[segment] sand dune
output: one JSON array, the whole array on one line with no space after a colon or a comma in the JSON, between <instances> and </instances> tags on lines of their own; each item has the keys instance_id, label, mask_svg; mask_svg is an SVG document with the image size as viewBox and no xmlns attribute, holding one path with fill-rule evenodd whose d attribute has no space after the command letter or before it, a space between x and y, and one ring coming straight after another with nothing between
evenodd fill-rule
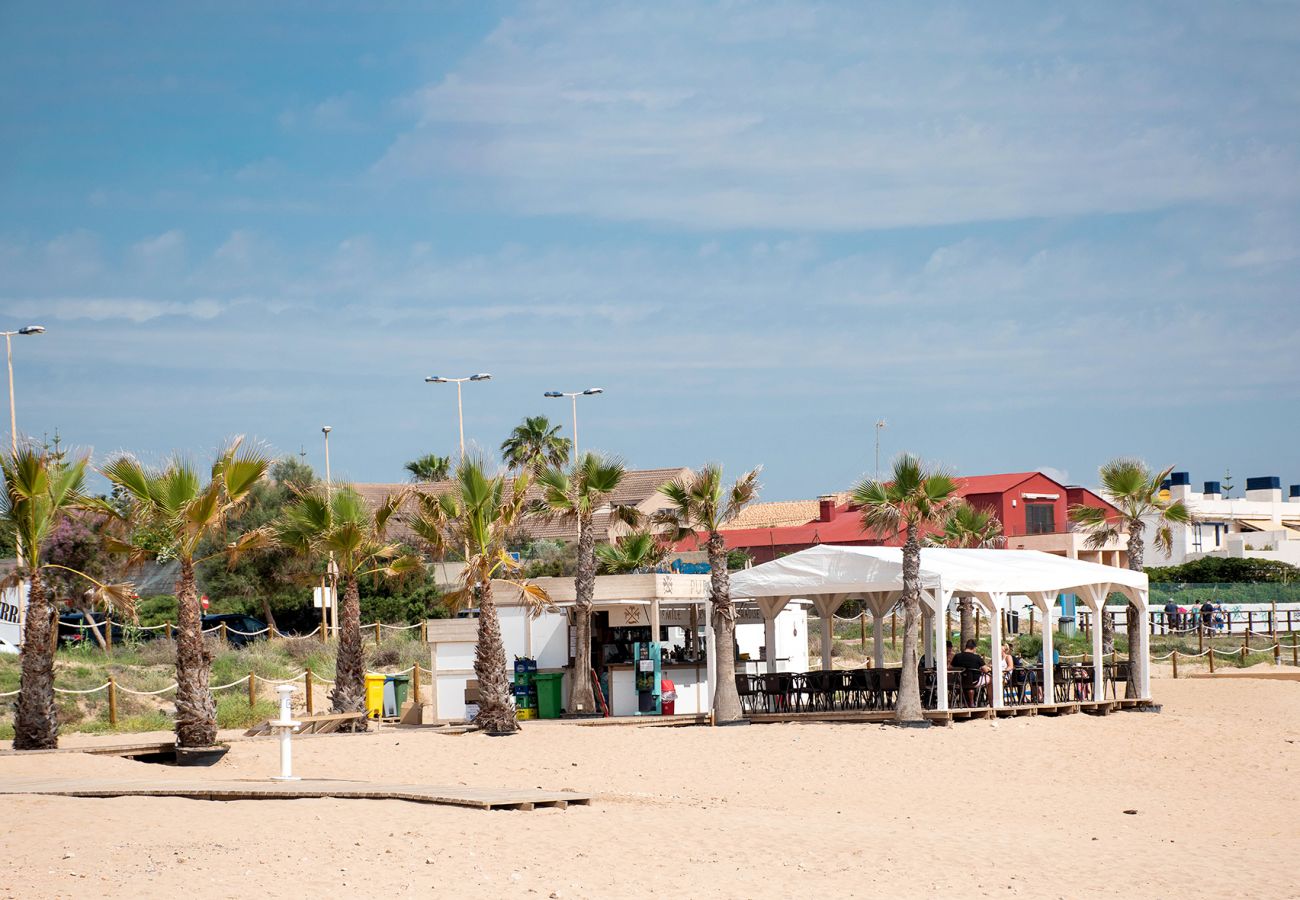
<instances>
[{"instance_id":1,"label":"sand dune","mask_svg":"<svg viewBox=\"0 0 1300 900\"><path fill-rule=\"evenodd\" d=\"M0 896L210 897L415 894L466 897L541 897L1032 896L1297 896L1294 862L1300 847L1300 684L1247 680L1159 680L1154 687L1165 712L980 721L920 732L861 725L780 725L722 729L593 727L541 722L508 739L401 731L301 739L295 749L297 770L315 777L589 790L600 795L594 805L562 811L482 812L383 801L206 802L185 800L5 798ZM0 773L139 777L143 763L78 755L0 759ZM276 769L273 741L240 741L211 778L263 778ZM191 778L192 772L151 766L149 776Z\"/></svg>"}]
</instances>

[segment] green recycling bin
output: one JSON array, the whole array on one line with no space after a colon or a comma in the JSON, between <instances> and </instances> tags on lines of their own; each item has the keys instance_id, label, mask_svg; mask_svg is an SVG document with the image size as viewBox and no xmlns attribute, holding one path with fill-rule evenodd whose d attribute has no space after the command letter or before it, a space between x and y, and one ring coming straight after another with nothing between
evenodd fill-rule
<instances>
[{"instance_id":1,"label":"green recycling bin","mask_svg":"<svg viewBox=\"0 0 1300 900\"><path fill-rule=\"evenodd\" d=\"M562 673L539 673L534 676L536 689L538 718L545 719L560 719L562 708Z\"/></svg>"},{"instance_id":2,"label":"green recycling bin","mask_svg":"<svg viewBox=\"0 0 1300 900\"><path fill-rule=\"evenodd\" d=\"M410 677L406 675L389 675L385 677L384 694L384 717L396 717L401 715L401 709L407 698L409 689Z\"/></svg>"}]
</instances>

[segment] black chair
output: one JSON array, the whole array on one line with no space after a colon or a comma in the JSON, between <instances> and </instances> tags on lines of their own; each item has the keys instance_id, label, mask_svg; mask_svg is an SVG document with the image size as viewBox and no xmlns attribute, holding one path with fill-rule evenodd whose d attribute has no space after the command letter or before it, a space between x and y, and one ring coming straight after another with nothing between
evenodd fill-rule
<instances>
[{"instance_id":1,"label":"black chair","mask_svg":"<svg viewBox=\"0 0 1300 900\"><path fill-rule=\"evenodd\" d=\"M735 682L743 712L754 712L758 710L760 694L756 683L758 676L749 675L744 673L735 673Z\"/></svg>"},{"instance_id":2,"label":"black chair","mask_svg":"<svg viewBox=\"0 0 1300 900\"><path fill-rule=\"evenodd\" d=\"M959 680L963 705L971 708L975 708L989 705L987 683L984 678L984 673L977 669L964 668L959 670Z\"/></svg>"},{"instance_id":3,"label":"black chair","mask_svg":"<svg viewBox=\"0 0 1300 900\"><path fill-rule=\"evenodd\" d=\"M873 687L873 707L882 710L891 710L896 707L901 669L895 668L875 670L875 679Z\"/></svg>"}]
</instances>

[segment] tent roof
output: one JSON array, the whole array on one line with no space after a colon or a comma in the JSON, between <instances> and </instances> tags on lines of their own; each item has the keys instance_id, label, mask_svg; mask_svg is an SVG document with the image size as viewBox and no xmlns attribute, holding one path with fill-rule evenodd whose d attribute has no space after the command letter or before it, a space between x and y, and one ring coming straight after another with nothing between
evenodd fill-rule
<instances>
[{"instance_id":1,"label":"tent roof","mask_svg":"<svg viewBox=\"0 0 1300 900\"><path fill-rule=\"evenodd\" d=\"M926 588L941 586L945 593L964 594L1055 592L1091 585L1110 584L1117 588L1147 590L1148 579L1145 573L1028 550L922 548L920 582ZM825 594L858 594L902 589L902 548L819 545L731 575L731 593L736 598L803 597Z\"/></svg>"}]
</instances>

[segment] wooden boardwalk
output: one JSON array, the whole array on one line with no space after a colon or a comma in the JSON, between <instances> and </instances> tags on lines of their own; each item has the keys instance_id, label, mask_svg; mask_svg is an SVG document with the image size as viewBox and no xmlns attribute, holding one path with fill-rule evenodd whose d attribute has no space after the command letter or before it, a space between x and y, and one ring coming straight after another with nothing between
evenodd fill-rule
<instances>
[{"instance_id":1,"label":"wooden boardwalk","mask_svg":"<svg viewBox=\"0 0 1300 900\"><path fill-rule=\"evenodd\" d=\"M361 782L306 779L294 782L255 781L251 780L197 781L154 779L68 779L11 777L0 779L0 795L41 795L92 798L137 797L169 797L221 801L245 800L340 799L397 800L489 810L532 810L536 808L564 809L571 805L588 805L592 795L566 791L484 789L461 786L440 786L416 784L377 784Z\"/></svg>"}]
</instances>

